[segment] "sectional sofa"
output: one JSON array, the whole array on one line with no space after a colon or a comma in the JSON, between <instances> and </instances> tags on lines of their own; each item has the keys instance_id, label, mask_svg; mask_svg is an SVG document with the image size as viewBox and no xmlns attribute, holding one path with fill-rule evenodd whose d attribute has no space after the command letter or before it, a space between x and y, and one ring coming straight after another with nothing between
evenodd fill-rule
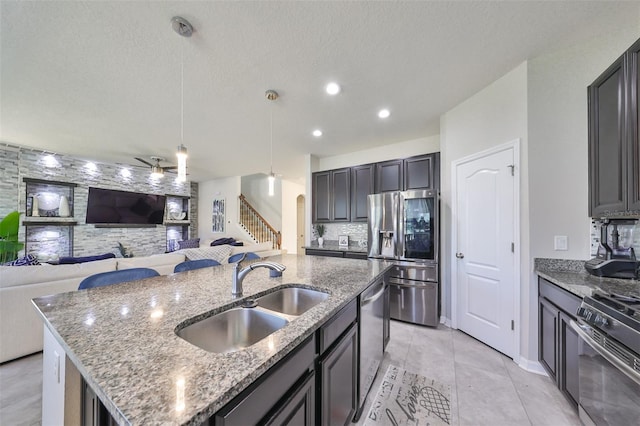
<instances>
[{"instance_id":1,"label":"sectional sofa","mask_svg":"<svg viewBox=\"0 0 640 426\"><path fill-rule=\"evenodd\" d=\"M161 275L172 274L174 266L194 256L198 249L189 249L179 252L132 258L114 258L90 262L64 265L10 266L0 266L0 364L27 355L41 351L43 347L43 325L31 302L32 298L65 292L76 291L80 282L88 276L99 273L137 267L145 267L154 269ZM225 258L238 252L251 251L263 257L279 254L280 250L272 250L270 244L262 243L230 248L224 254Z\"/></svg>"}]
</instances>

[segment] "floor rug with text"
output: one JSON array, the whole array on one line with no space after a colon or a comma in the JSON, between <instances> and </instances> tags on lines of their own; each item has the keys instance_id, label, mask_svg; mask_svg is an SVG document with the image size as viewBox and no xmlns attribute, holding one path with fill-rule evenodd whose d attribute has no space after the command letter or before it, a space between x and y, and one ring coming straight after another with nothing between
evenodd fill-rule
<instances>
[{"instance_id":1,"label":"floor rug with text","mask_svg":"<svg viewBox=\"0 0 640 426\"><path fill-rule=\"evenodd\" d=\"M368 426L380 426L384 425L405 426L442 426L451 424L451 418L450 397L451 389L449 385L442 384L418 374L412 373L391 364L387 370L363 425Z\"/></svg>"}]
</instances>

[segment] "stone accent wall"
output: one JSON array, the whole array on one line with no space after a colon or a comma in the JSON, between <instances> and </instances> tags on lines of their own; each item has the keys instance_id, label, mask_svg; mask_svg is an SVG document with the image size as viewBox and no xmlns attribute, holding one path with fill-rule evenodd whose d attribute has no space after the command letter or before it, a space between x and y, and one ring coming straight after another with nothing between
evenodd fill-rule
<instances>
[{"instance_id":1,"label":"stone accent wall","mask_svg":"<svg viewBox=\"0 0 640 426\"><path fill-rule=\"evenodd\" d=\"M166 252L167 236L167 227L160 225L148 227L99 227L85 224L86 215L88 188L92 187L155 194L171 194L191 197L188 217L190 224L185 235L190 236L192 232L197 232L197 206L198 184L194 182L177 183L173 174L167 173L163 178L157 179L151 178L149 168L122 164L92 163L88 161L61 154L48 154L41 151L4 145L0 147L0 218L14 210L19 210L25 216L27 198L25 178L75 183L73 205L73 215L78 224L71 230L64 226L29 226L28 235L25 235L25 227L21 226L21 241L27 241L27 252L35 254L86 256L118 251L118 242L136 256L142 256ZM177 229L174 225L169 229ZM181 231L179 239L183 239ZM69 246L73 246L72 253Z\"/></svg>"}]
</instances>

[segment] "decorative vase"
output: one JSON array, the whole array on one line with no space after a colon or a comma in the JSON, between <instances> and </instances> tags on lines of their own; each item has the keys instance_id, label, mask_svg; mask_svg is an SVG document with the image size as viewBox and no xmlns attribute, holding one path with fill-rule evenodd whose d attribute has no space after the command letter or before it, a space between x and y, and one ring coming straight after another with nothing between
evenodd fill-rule
<instances>
[{"instance_id":1,"label":"decorative vase","mask_svg":"<svg viewBox=\"0 0 640 426\"><path fill-rule=\"evenodd\" d=\"M319 247L322 247L323 245L324 240L323 237L318 237L318 239L317 239Z\"/></svg>"},{"instance_id":2,"label":"decorative vase","mask_svg":"<svg viewBox=\"0 0 640 426\"><path fill-rule=\"evenodd\" d=\"M62 217L66 217L70 216L70 208L68 200L66 196L62 196L60 197L59 208L59 216Z\"/></svg>"},{"instance_id":3,"label":"decorative vase","mask_svg":"<svg viewBox=\"0 0 640 426\"><path fill-rule=\"evenodd\" d=\"M37 194L33 197L32 206L32 216L35 217L39 217L39 209L38 194Z\"/></svg>"}]
</instances>

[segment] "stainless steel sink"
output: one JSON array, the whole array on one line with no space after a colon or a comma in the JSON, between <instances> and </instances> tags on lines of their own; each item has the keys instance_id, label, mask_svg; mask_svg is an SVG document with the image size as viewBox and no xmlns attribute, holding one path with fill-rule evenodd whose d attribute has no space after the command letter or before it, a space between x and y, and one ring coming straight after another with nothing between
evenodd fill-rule
<instances>
[{"instance_id":1,"label":"stainless steel sink","mask_svg":"<svg viewBox=\"0 0 640 426\"><path fill-rule=\"evenodd\" d=\"M288 315L298 316L302 314L328 298L329 294L318 291L296 287L289 287L278 290L256 299L257 302L260 307Z\"/></svg>"},{"instance_id":2,"label":"stainless steel sink","mask_svg":"<svg viewBox=\"0 0 640 426\"><path fill-rule=\"evenodd\" d=\"M190 343L210 352L219 353L224 353L236 351L251 346L286 325L288 321L282 317L251 308L234 308L220 313L190 325L178 331L177 335Z\"/></svg>"}]
</instances>

